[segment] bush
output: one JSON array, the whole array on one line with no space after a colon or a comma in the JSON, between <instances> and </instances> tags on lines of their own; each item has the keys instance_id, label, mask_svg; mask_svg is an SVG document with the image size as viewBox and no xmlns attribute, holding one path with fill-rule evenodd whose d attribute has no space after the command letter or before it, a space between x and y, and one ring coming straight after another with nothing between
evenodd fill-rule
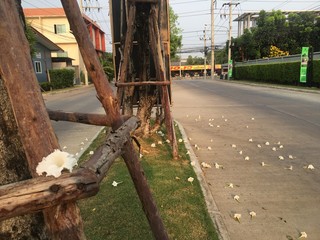
<instances>
[{"instance_id":1,"label":"bush","mask_svg":"<svg viewBox=\"0 0 320 240\"><path fill-rule=\"evenodd\" d=\"M40 85L41 91L50 91L52 86L51 85L49 82L41 82Z\"/></svg>"},{"instance_id":2,"label":"bush","mask_svg":"<svg viewBox=\"0 0 320 240\"><path fill-rule=\"evenodd\" d=\"M290 62L286 63L275 63L259 65L235 66L235 80L246 80L259 82L263 82L283 84L294 85L298 85L300 80L300 62ZM313 61L313 81L318 87L320 84L320 61Z\"/></svg>"},{"instance_id":3,"label":"bush","mask_svg":"<svg viewBox=\"0 0 320 240\"><path fill-rule=\"evenodd\" d=\"M73 87L75 72L73 69L53 69L55 70L50 70L50 76L51 82L50 87L51 85L52 89L61 89L69 87Z\"/></svg>"},{"instance_id":4,"label":"bush","mask_svg":"<svg viewBox=\"0 0 320 240\"><path fill-rule=\"evenodd\" d=\"M320 87L320 60L316 61L313 61L313 82L314 82L316 86Z\"/></svg>"}]
</instances>

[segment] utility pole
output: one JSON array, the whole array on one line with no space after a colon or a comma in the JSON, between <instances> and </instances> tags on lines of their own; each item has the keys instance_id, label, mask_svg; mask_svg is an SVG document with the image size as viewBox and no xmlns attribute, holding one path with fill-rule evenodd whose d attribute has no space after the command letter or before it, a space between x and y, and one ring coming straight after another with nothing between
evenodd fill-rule
<instances>
[{"instance_id":1,"label":"utility pole","mask_svg":"<svg viewBox=\"0 0 320 240\"><path fill-rule=\"evenodd\" d=\"M232 5L238 6L237 5L241 3L232 3L232 0L229 1L231 2L228 3L224 3L222 6L222 7L226 5L229 6L229 24L228 41L228 64L227 62L228 66L228 81L229 79L229 72L230 68L229 63L231 59L231 41L232 25Z\"/></svg>"},{"instance_id":2,"label":"utility pole","mask_svg":"<svg viewBox=\"0 0 320 240\"><path fill-rule=\"evenodd\" d=\"M215 66L215 60L214 53L215 49L214 42L214 22L215 18L214 13L214 9L216 1L217 0L211 0L211 80L214 80Z\"/></svg>"},{"instance_id":3,"label":"utility pole","mask_svg":"<svg viewBox=\"0 0 320 240\"><path fill-rule=\"evenodd\" d=\"M103 8L99 6L98 5L99 5L98 2L99 1L96 1L97 5L97 6L89 6L86 0L85 0L86 4L84 7L83 2L83 0L80 0L80 9L81 13L83 13L87 11L91 12L89 11L94 10L98 10L98 12Z\"/></svg>"},{"instance_id":4,"label":"utility pole","mask_svg":"<svg viewBox=\"0 0 320 240\"><path fill-rule=\"evenodd\" d=\"M203 30L204 36L200 38L200 40L204 40L204 79L206 80L207 73L206 68L207 67L206 60L207 47L206 46L206 41L210 39L207 39L206 30L207 24L205 24L204 31Z\"/></svg>"}]
</instances>

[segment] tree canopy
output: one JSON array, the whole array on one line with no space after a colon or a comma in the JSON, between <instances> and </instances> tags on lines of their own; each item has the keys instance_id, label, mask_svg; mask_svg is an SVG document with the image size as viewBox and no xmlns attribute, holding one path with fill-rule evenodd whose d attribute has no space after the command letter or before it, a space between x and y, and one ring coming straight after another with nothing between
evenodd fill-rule
<instances>
[{"instance_id":1,"label":"tree canopy","mask_svg":"<svg viewBox=\"0 0 320 240\"><path fill-rule=\"evenodd\" d=\"M178 26L179 24L177 20L178 20L178 15L174 13L174 11L170 5L169 10L169 14L170 32L170 52L171 58L175 58L177 53L178 49L180 49L182 45L182 37L181 33L182 31Z\"/></svg>"},{"instance_id":2,"label":"tree canopy","mask_svg":"<svg viewBox=\"0 0 320 240\"><path fill-rule=\"evenodd\" d=\"M263 10L259 14L256 27L252 27L251 29L246 29L241 36L232 40L232 46L233 58L237 61L243 61L260 58L280 56L290 54L300 54L303 46L313 47L313 51L320 51L320 17L313 12L291 13L287 16L280 11L280 10L269 13Z\"/></svg>"}]
</instances>

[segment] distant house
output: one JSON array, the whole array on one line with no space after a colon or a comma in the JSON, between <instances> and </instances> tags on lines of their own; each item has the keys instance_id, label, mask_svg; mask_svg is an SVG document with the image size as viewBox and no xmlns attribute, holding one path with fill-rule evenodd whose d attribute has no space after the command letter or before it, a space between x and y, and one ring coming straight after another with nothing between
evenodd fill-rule
<instances>
[{"instance_id":1,"label":"distant house","mask_svg":"<svg viewBox=\"0 0 320 240\"><path fill-rule=\"evenodd\" d=\"M36 29L32 28L33 33L34 31L36 41L35 44L34 49L35 47L35 53L32 59L33 64L36 75L37 78L39 82L47 82L48 80L48 70L52 69L53 65L51 56L52 52L63 52L63 49L62 49L39 32Z\"/></svg>"},{"instance_id":2,"label":"distant house","mask_svg":"<svg viewBox=\"0 0 320 240\"><path fill-rule=\"evenodd\" d=\"M57 60L61 60L61 58L72 60L72 66L76 69L76 73L78 77L82 74L85 76L85 83L88 84L88 78L86 69L82 58L80 52L78 45L70 27L70 26L63 8L25 8L24 13L27 20L34 28L61 48L65 52L57 53L53 56L53 61ZM101 29L97 23L84 14L83 13L83 18L87 26L89 33L91 39L98 55L100 55L106 51L105 37L105 33ZM70 64L70 61L67 63Z\"/></svg>"}]
</instances>

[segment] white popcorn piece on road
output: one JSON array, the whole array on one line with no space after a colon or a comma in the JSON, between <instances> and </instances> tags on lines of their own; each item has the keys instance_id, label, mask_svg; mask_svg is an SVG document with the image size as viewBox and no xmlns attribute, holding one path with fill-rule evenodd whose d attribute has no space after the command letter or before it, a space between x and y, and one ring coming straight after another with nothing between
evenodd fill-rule
<instances>
[{"instance_id":1,"label":"white popcorn piece on road","mask_svg":"<svg viewBox=\"0 0 320 240\"><path fill-rule=\"evenodd\" d=\"M307 233L305 232L300 232L300 237L298 238L307 238Z\"/></svg>"},{"instance_id":2,"label":"white popcorn piece on road","mask_svg":"<svg viewBox=\"0 0 320 240\"><path fill-rule=\"evenodd\" d=\"M242 214L236 213L234 215L234 219L240 223L241 215Z\"/></svg>"},{"instance_id":3,"label":"white popcorn piece on road","mask_svg":"<svg viewBox=\"0 0 320 240\"><path fill-rule=\"evenodd\" d=\"M202 161L201 166L204 168L212 168L210 164L203 162Z\"/></svg>"},{"instance_id":4,"label":"white popcorn piece on road","mask_svg":"<svg viewBox=\"0 0 320 240\"><path fill-rule=\"evenodd\" d=\"M293 166L291 165L288 167L284 169L289 170L293 171L291 170L293 170Z\"/></svg>"},{"instance_id":5,"label":"white popcorn piece on road","mask_svg":"<svg viewBox=\"0 0 320 240\"><path fill-rule=\"evenodd\" d=\"M251 216L251 220L253 217L256 217L256 212L252 211L248 214Z\"/></svg>"}]
</instances>

